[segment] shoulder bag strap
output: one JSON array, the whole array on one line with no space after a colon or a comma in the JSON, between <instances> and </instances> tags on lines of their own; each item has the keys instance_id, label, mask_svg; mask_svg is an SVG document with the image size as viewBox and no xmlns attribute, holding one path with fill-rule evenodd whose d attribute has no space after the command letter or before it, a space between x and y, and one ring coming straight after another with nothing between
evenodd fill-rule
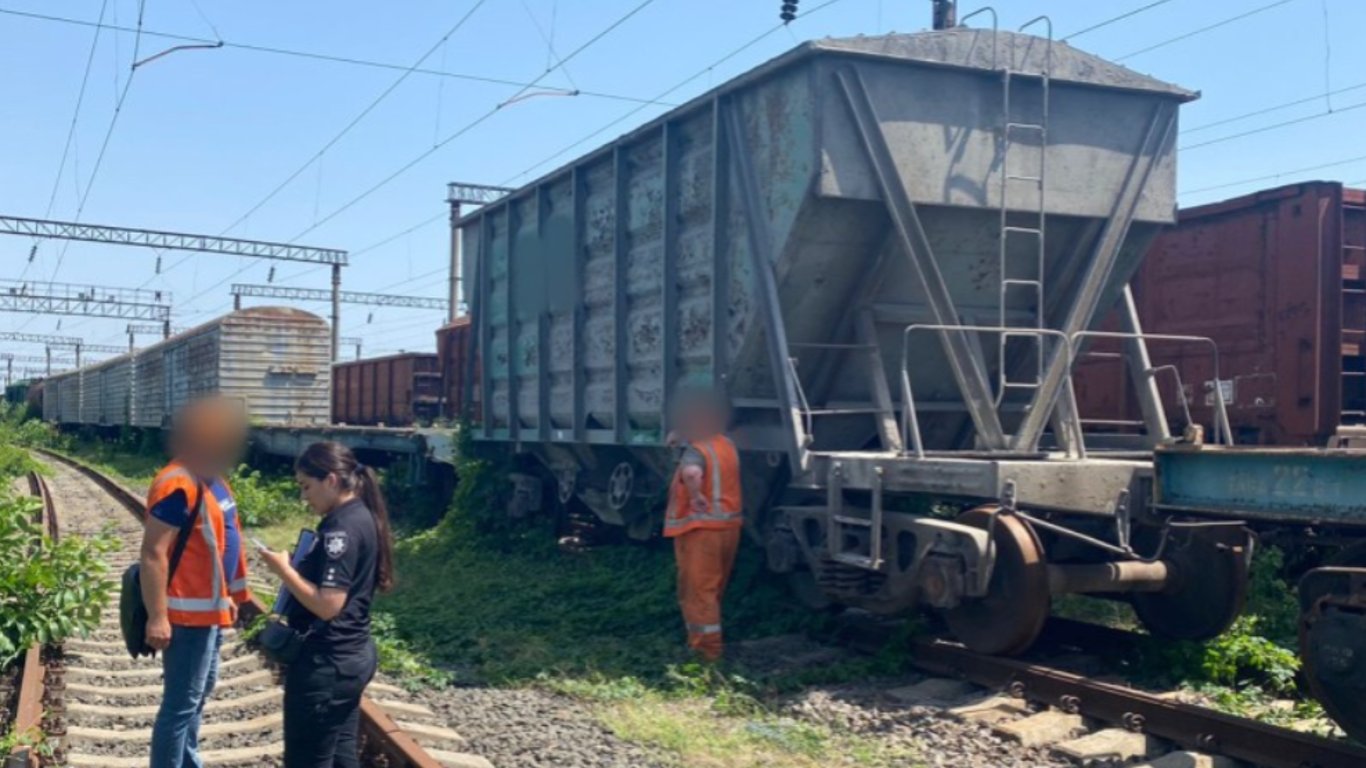
<instances>
[{"instance_id":1,"label":"shoulder bag strap","mask_svg":"<svg viewBox=\"0 0 1366 768\"><path fill-rule=\"evenodd\" d=\"M205 489L203 482L197 481L198 498L192 509L190 517L186 525L182 527L178 534L169 562L168 579L169 586L179 565L190 536L197 524L204 498Z\"/></svg>"}]
</instances>

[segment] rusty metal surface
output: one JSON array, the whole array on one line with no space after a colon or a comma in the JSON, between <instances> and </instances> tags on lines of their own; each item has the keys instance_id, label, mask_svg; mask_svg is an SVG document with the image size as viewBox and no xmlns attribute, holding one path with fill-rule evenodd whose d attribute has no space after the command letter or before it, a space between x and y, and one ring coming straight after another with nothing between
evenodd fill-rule
<instances>
[{"instance_id":1,"label":"rusty metal surface","mask_svg":"<svg viewBox=\"0 0 1366 768\"><path fill-rule=\"evenodd\" d=\"M1048 667L1017 660L979 655L953 644L935 640L916 640L911 647L912 659L917 666L938 674L960 676L985 687L1003 689L1028 699L1166 739L1191 749L1228 756L1271 768L1358 768L1366 763L1366 749L1344 741L1336 741L1293 731L1162 698L1130 688L1100 682Z\"/></svg>"},{"instance_id":2,"label":"rusty metal surface","mask_svg":"<svg viewBox=\"0 0 1366 768\"><path fill-rule=\"evenodd\" d=\"M333 365L332 424L403 426L432 421L438 414L442 394L438 355L429 353L403 353L394 355Z\"/></svg>"},{"instance_id":3,"label":"rusty metal surface","mask_svg":"<svg viewBox=\"0 0 1366 768\"><path fill-rule=\"evenodd\" d=\"M459 318L436 331L438 366L442 389L441 396L441 416L450 422L477 412L479 407L478 388L481 377L477 359L470 362L472 333L473 328L469 316Z\"/></svg>"},{"instance_id":4,"label":"rusty metal surface","mask_svg":"<svg viewBox=\"0 0 1366 768\"><path fill-rule=\"evenodd\" d=\"M1231 424L1240 442L1276 445L1326 446L1339 426L1366 423L1366 222L1366 193L1334 182L1311 182L1289 185L1181 211L1178 225L1158 237L1132 284L1145 332L1190 334L1211 337L1219 347L1221 380ZM1155 366L1175 365L1184 387L1165 376L1158 382L1170 420L1179 427L1183 421L1178 397L1186 397L1194 419L1211 430L1214 377L1210 355L1195 347L1152 345L1150 351ZM1131 421L1138 418L1120 367L1097 362L1079 379L1078 392L1085 417Z\"/></svg>"},{"instance_id":5,"label":"rusty metal surface","mask_svg":"<svg viewBox=\"0 0 1366 768\"><path fill-rule=\"evenodd\" d=\"M374 761L377 754L386 758L388 768L442 768L441 764L430 755L367 696L362 696L360 729L367 737L367 758ZM34 449L42 454L72 467L110 493L126 511L141 523L145 510L144 501L139 495L95 469L62 454L42 449ZM265 612L267 607L253 594L252 607L244 613L244 619Z\"/></svg>"}]
</instances>

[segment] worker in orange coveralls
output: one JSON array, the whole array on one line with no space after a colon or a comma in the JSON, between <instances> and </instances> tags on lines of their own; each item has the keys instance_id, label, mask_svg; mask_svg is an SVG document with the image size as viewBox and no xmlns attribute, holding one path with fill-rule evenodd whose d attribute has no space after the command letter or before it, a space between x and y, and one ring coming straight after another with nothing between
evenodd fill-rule
<instances>
[{"instance_id":1,"label":"worker in orange coveralls","mask_svg":"<svg viewBox=\"0 0 1366 768\"><path fill-rule=\"evenodd\" d=\"M669 433L668 444L684 448L669 489L664 535L674 540L678 574L678 597L686 627L689 647L706 661L715 662L723 655L721 601L736 558L743 522L739 456L733 443L724 433L729 415L728 403L718 393L699 390L680 391L675 404L675 432Z\"/></svg>"}]
</instances>

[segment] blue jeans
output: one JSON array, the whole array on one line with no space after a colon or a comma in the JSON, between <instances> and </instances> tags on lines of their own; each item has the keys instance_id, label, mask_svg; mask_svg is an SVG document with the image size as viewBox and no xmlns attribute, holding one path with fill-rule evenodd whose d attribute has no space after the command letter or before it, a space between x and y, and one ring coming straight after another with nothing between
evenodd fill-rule
<instances>
[{"instance_id":1,"label":"blue jeans","mask_svg":"<svg viewBox=\"0 0 1366 768\"><path fill-rule=\"evenodd\" d=\"M170 646L162 653L164 684L162 702L152 730L150 768L204 768L198 752L198 734L203 708L217 681L222 634L218 627L195 627L173 626Z\"/></svg>"}]
</instances>

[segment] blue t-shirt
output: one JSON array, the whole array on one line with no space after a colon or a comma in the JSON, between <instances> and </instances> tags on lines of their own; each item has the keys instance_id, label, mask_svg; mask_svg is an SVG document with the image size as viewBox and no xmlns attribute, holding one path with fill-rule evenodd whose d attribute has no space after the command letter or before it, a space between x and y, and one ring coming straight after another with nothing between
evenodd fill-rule
<instances>
[{"instance_id":1,"label":"blue t-shirt","mask_svg":"<svg viewBox=\"0 0 1366 768\"><path fill-rule=\"evenodd\" d=\"M236 572L242 547L235 500L221 479L216 479L207 485L208 489L213 494L224 517L225 545L223 557L223 572L229 581L234 581L240 576ZM182 528L188 523L190 514L189 504L183 491L177 491L161 501L151 509L151 515L162 522L173 527Z\"/></svg>"}]
</instances>

